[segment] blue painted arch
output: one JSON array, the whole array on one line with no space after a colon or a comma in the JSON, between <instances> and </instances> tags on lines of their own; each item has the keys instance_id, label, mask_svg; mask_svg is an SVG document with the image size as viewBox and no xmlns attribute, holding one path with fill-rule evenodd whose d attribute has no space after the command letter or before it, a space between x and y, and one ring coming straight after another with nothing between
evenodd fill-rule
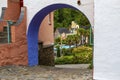
<instances>
[{"instance_id":1,"label":"blue painted arch","mask_svg":"<svg viewBox=\"0 0 120 80\"><path fill-rule=\"evenodd\" d=\"M31 66L38 65L38 36L39 28L41 24L43 19L44 19L46 15L53 11L57 9L64 8L71 8L77 10L78 10L78 9L70 5L66 4L53 4L51 5L50 5L42 9L38 12L36 14L31 21L28 28L27 38L28 44L28 65Z\"/></svg>"}]
</instances>

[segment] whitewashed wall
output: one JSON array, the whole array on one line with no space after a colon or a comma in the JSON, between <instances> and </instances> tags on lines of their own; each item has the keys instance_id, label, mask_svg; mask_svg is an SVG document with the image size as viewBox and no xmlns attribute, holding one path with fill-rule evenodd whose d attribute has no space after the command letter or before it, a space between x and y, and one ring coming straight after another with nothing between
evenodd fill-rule
<instances>
[{"instance_id":1,"label":"whitewashed wall","mask_svg":"<svg viewBox=\"0 0 120 80\"><path fill-rule=\"evenodd\" d=\"M94 48L95 48L94 51L94 67L95 65L94 72L94 78L98 80L120 80L120 1L118 0L95 0L95 28L94 26L95 30L95 34L94 41L95 39Z\"/></svg>"},{"instance_id":2,"label":"whitewashed wall","mask_svg":"<svg viewBox=\"0 0 120 80\"><path fill-rule=\"evenodd\" d=\"M27 8L28 12L27 10L28 16L28 24L29 24L31 20L36 13L37 12L41 10L43 8L49 5L57 3L63 3L71 5L77 8L85 14L89 20L92 26L93 26L94 22L93 24L93 8L94 10L93 5L93 0L81 0L82 5L80 7L77 3L77 0L41 0L43 1L39 0L35 0L33 3L33 0L24 0L24 5L28 7Z\"/></svg>"}]
</instances>

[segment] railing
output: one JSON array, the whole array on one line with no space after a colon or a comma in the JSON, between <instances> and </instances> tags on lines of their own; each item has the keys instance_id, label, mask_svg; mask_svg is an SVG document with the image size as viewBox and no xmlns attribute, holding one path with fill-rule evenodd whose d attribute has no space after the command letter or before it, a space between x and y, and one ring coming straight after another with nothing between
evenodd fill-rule
<instances>
[{"instance_id":1,"label":"railing","mask_svg":"<svg viewBox=\"0 0 120 80\"><path fill-rule=\"evenodd\" d=\"M8 37L7 35L8 43L8 45L11 41L11 31L10 33L11 30L10 29L11 25L15 24L11 21L9 19L7 22L7 33Z\"/></svg>"},{"instance_id":2,"label":"railing","mask_svg":"<svg viewBox=\"0 0 120 80\"><path fill-rule=\"evenodd\" d=\"M6 43L10 44L11 42L11 26L15 23L10 20L1 20L7 23L7 25L3 27L3 31L0 33L4 35L2 36L0 36L2 40L0 43L3 43L1 44Z\"/></svg>"}]
</instances>

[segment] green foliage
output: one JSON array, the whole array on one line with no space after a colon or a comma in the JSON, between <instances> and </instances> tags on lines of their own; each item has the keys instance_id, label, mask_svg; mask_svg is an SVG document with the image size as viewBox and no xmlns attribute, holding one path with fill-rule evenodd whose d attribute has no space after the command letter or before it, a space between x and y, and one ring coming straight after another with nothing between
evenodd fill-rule
<instances>
[{"instance_id":1,"label":"green foliage","mask_svg":"<svg viewBox=\"0 0 120 80\"><path fill-rule=\"evenodd\" d=\"M55 64L91 64L90 67L92 67L92 48L84 46L80 46L82 47L75 48L72 50L72 54L70 54L66 56L66 55L58 58L55 60ZM77 50L78 50L78 51L77 52ZM67 53L66 52L66 54L67 54Z\"/></svg>"},{"instance_id":2,"label":"green foliage","mask_svg":"<svg viewBox=\"0 0 120 80\"><path fill-rule=\"evenodd\" d=\"M93 69L93 60L90 62L89 69Z\"/></svg>"},{"instance_id":3,"label":"green foliage","mask_svg":"<svg viewBox=\"0 0 120 80\"><path fill-rule=\"evenodd\" d=\"M62 44L65 44L70 46L71 48L71 45L76 45L77 48L77 44L79 44L83 38L82 36L86 37L84 38L86 39L87 38L87 42L85 42L86 40L84 40L84 43L83 45L88 45L89 41L90 32L89 29L85 30L84 28L80 28L77 30L77 34L72 35L74 34L68 35L67 34L67 38L63 40L62 39ZM61 42L61 38L59 37L55 39L55 44L60 44ZM82 44L82 43L81 42L81 44Z\"/></svg>"},{"instance_id":4,"label":"green foliage","mask_svg":"<svg viewBox=\"0 0 120 80\"><path fill-rule=\"evenodd\" d=\"M80 40L80 38L78 34L74 35L74 40L77 48L78 45L76 44L79 44Z\"/></svg>"},{"instance_id":5,"label":"green foliage","mask_svg":"<svg viewBox=\"0 0 120 80\"><path fill-rule=\"evenodd\" d=\"M55 44L60 44L61 40L61 38L59 37L55 39Z\"/></svg>"},{"instance_id":6,"label":"green foliage","mask_svg":"<svg viewBox=\"0 0 120 80\"><path fill-rule=\"evenodd\" d=\"M71 49L67 49L63 48L62 51L62 55L65 56L71 55Z\"/></svg>"},{"instance_id":7,"label":"green foliage","mask_svg":"<svg viewBox=\"0 0 120 80\"><path fill-rule=\"evenodd\" d=\"M62 56L60 54L60 46L58 46L60 45L56 46L57 50L57 57L58 57Z\"/></svg>"},{"instance_id":8,"label":"green foliage","mask_svg":"<svg viewBox=\"0 0 120 80\"><path fill-rule=\"evenodd\" d=\"M79 36L80 35L84 35L85 33L85 29L83 28L79 28L78 31Z\"/></svg>"},{"instance_id":9,"label":"green foliage","mask_svg":"<svg viewBox=\"0 0 120 80\"><path fill-rule=\"evenodd\" d=\"M72 21L74 21L78 24L80 25L78 26L90 26L90 23L84 14L81 12L80 11L69 8L61 8L63 9L59 9L55 11L54 12L54 23L55 29L60 27L64 27L69 28L69 26L70 26Z\"/></svg>"},{"instance_id":10,"label":"green foliage","mask_svg":"<svg viewBox=\"0 0 120 80\"><path fill-rule=\"evenodd\" d=\"M67 44L71 47L72 44L74 44L74 35L68 35L66 39L66 44Z\"/></svg>"},{"instance_id":11,"label":"green foliage","mask_svg":"<svg viewBox=\"0 0 120 80\"><path fill-rule=\"evenodd\" d=\"M61 57L60 57L55 60L55 64L72 64L73 60L73 56L63 56Z\"/></svg>"},{"instance_id":12,"label":"green foliage","mask_svg":"<svg viewBox=\"0 0 120 80\"><path fill-rule=\"evenodd\" d=\"M79 64L78 63L80 64L85 63L83 64L89 63L90 63L90 62L92 58L92 53L78 53L80 54L75 54L73 60L74 65L75 64Z\"/></svg>"},{"instance_id":13,"label":"green foliage","mask_svg":"<svg viewBox=\"0 0 120 80\"><path fill-rule=\"evenodd\" d=\"M74 48L72 51L73 54L85 53L89 53L92 52L92 48L91 47L83 46L79 46L81 47Z\"/></svg>"}]
</instances>

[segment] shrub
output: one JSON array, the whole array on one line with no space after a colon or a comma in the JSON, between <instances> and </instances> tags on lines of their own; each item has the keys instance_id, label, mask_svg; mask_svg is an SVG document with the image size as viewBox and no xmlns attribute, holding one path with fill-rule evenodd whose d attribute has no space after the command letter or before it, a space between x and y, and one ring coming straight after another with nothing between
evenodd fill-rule
<instances>
[{"instance_id":1,"label":"shrub","mask_svg":"<svg viewBox=\"0 0 120 80\"><path fill-rule=\"evenodd\" d=\"M56 64L91 64L92 66L92 62L91 62L93 57L92 54L92 48L84 47L85 46L82 47L74 48L72 52L74 52L72 54L68 54L68 52L65 48L64 50L65 50L62 57L57 58L55 61ZM87 49L86 51L84 50ZM77 52L77 50L78 50L78 51ZM66 57L66 55L67 55L67 56Z\"/></svg>"},{"instance_id":2,"label":"shrub","mask_svg":"<svg viewBox=\"0 0 120 80\"><path fill-rule=\"evenodd\" d=\"M92 48L91 47L81 46L80 47L74 48L72 51L72 53L81 53L88 52L92 52Z\"/></svg>"},{"instance_id":3,"label":"shrub","mask_svg":"<svg viewBox=\"0 0 120 80\"><path fill-rule=\"evenodd\" d=\"M80 64L84 63L85 64L90 63L90 62L92 59L92 53L78 53L80 54L77 53L72 56L74 56L73 59L73 63L76 64Z\"/></svg>"},{"instance_id":4,"label":"shrub","mask_svg":"<svg viewBox=\"0 0 120 80\"><path fill-rule=\"evenodd\" d=\"M55 64L72 64L73 60L73 56L63 56L61 57L60 57L55 60Z\"/></svg>"},{"instance_id":5,"label":"shrub","mask_svg":"<svg viewBox=\"0 0 120 80\"><path fill-rule=\"evenodd\" d=\"M71 50L72 49L67 49L63 48L62 51L63 56L65 56L72 55Z\"/></svg>"},{"instance_id":6,"label":"shrub","mask_svg":"<svg viewBox=\"0 0 120 80\"><path fill-rule=\"evenodd\" d=\"M60 57L55 60L55 64L86 64L91 63L92 59L92 53L84 53L82 54L70 56L64 56Z\"/></svg>"},{"instance_id":7,"label":"shrub","mask_svg":"<svg viewBox=\"0 0 120 80\"><path fill-rule=\"evenodd\" d=\"M93 69L93 60L90 62L89 69Z\"/></svg>"}]
</instances>

